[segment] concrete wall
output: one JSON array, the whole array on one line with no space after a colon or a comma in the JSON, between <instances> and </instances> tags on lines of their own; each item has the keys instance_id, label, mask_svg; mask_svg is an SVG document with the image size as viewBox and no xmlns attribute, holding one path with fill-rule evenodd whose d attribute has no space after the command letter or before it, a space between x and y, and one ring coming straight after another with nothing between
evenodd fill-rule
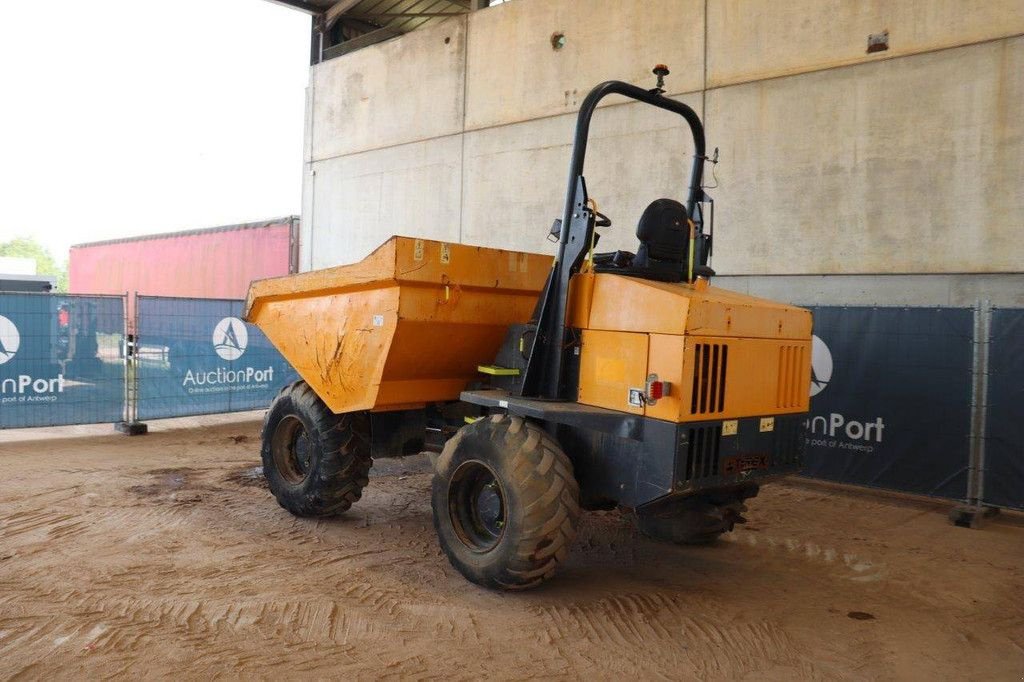
<instances>
[{"instance_id":1,"label":"concrete wall","mask_svg":"<svg viewBox=\"0 0 1024 682\"><path fill-rule=\"evenodd\" d=\"M994 272L1024 270L1024 194L1020 191L1024 167L1024 38L1014 38L865 64L714 89L707 95L708 135L721 149L719 205L722 228L720 269L745 274L802 273Z\"/></svg>"},{"instance_id":2,"label":"concrete wall","mask_svg":"<svg viewBox=\"0 0 1024 682\"><path fill-rule=\"evenodd\" d=\"M1024 272L1024 4L1019 0L514 0L314 66L309 90L303 232L303 266L310 269L358 260L393 233L547 252L546 231L562 206L576 108L591 86L610 77L653 86L649 68L660 61L669 65L668 92L705 116L709 146L722 149L717 174L715 268L741 286L759 288L742 277L790 275L794 287L818 274L1015 273ZM634 223L645 204L658 196L682 196L692 146L677 118L651 108L612 100L595 115L586 172L590 193L616 224L604 233L603 248L634 248ZM889 51L867 54L867 34L889 31ZM553 50L550 37L558 31L567 37L564 49ZM933 289L920 300L941 298Z\"/></svg>"},{"instance_id":3,"label":"concrete wall","mask_svg":"<svg viewBox=\"0 0 1024 682\"><path fill-rule=\"evenodd\" d=\"M900 306L967 307L986 299L995 307L1024 308L1024 274L1019 273L995 274L916 274L894 275L723 275L715 278L715 285L738 292L804 305Z\"/></svg>"},{"instance_id":4,"label":"concrete wall","mask_svg":"<svg viewBox=\"0 0 1024 682\"><path fill-rule=\"evenodd\" d=\"M599 82L613 79L653 86L652 67L658 63L669 64L673 72L667 83L669 93L699 92L703 84L704 0L516 0L470 16L467 62L466 129L473 130L573 112L590 89ZM566 36L566 46L558 51L552 49L551 36L558 31Z\"/></svg>"}]
</instances>

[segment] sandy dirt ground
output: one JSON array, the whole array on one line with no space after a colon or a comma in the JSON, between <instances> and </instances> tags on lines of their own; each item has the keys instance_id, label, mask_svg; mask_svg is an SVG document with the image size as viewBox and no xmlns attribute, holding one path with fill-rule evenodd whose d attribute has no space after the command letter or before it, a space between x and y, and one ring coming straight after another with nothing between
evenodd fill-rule
<instances>
[{"instance_id":1,"label":"sandy dirt ground","mask_svg":"<svg viewBox=\"0 0 1024 682\"><path fill-rule=\"evenodd\" d=\"M1024 519L1006 514L980 531L955 528L946 521L944 504L788 481L767 487L751 504L750 523L713 547L681 548L639 537L629 520L615 513L585 514L570 559L557 579L529 593L492 593L469 584L446 562L435 541L429 505L429 463L424 457L377 461L363 500L342 518L318 521L294 519L277 505L257 475L259 422L220 419L192 428L156 423L150 436L131 438L89 430L0 433L0 677L13 679L158 678L393 678L778 679L1022 679L1024 665Z\"/></svg>"}]
</instances>

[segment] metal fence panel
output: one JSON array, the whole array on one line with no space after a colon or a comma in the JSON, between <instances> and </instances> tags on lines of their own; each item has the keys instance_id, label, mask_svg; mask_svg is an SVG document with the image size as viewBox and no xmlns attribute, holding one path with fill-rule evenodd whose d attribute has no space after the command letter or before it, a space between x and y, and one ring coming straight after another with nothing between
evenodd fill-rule
<instances>
[{"instance_id":1,"label":"metal fence panel","mask_svg":"<svg viewBox=\"0 0 1024 682\"><path fill-rule=\"evenodd\" d=\"M138 296L136 312L137 348L135 391L138 420L260 409L267 407L281 387L297 378L295 372L258 329L241 320L243 302L236 300L177 298Z\"/></svg>"},{"instance_id":2,"label":"metal fence panel","mask_svg":"<svg viewBox=\"0 0 1024 682\"><path fill-rule=\"evenodd\" d=\"M812 393L804 474L810 477L962 500L967 494L971 405L973 310L960 309L841 307L813 307L815 335L812 357Z\"/></svg>"},{"instance_id":3,"label":"metal fence panel","mask_svg":"<svg viewBox=\"0 0 1024 682\"><path fill-rule=\"evenodd\" d=\"M1024 309L994 309L991 314L991 333L989 349L989 367L985 445L985 456L983 469L982 500L985 504L1024 509Z\"/></svg>"},{"instance_id":4,"label":"metal fence panel","mask_svg":"<svg viewBox=\"0 0 1024 682\"><path fill-rule=\"evenodd\" d=\"M0 428L10 428L112 422L121 421L125 409L124 297L46 294L0 293Z\"/></svg>"}]
</instances>

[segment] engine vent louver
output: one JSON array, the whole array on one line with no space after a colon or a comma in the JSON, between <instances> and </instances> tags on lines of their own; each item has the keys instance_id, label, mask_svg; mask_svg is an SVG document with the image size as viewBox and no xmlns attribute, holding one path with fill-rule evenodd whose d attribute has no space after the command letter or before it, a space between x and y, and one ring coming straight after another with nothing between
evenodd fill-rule
<instances>
[{"instance_id":1,"label":"engine vent louver","mask_svg":"<svg viewBox=\"0 0 1024 682\"><path fill-rule=\"evenodd\" d=\"M724 411L728 355L728 346L724 344L715 344L699 343L694 346L694 370L691 397L691 414L711 414Z\"/></svg>"},{"instance_id":2,"label":"engine vent louver","mask_svg":"<svg viewBox=\"0 0 1024 682\"><path fill-rule=\"evenodd\" d=\"M708 477L719 475L719 466L721 431L720 425L714 427L688 428L687 433L685 480L691 481Z\"/></svg>"},{"instance_id":3,"label":"engine vent louver","mask_svg":"<svg viewBox=\"0 0 1024 682\"><path fill-rule=\"evenodd\" d=\"M803 396L810 388L801 385L801 378L804 374L803 370L806 359L804 346L784 345L779 347L779 365L777 383L776 408L793 408L801 405Z\"/></svg>"}]
</instances>

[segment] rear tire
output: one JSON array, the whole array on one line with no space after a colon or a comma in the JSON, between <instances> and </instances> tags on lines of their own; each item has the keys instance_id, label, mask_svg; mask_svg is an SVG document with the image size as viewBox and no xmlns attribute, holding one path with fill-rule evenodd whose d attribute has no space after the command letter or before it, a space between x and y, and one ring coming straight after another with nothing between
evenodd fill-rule
<instances>
[{"instance_id":1,"label":"rear tire","mask_svg":"<svg viewBox=\"0 0 1024 682\"><path fill-rule=\"evenodd\" d=\"M365 413L333 414L305 382L297 381L282 389L268 411L264 421L261 452L264 473L270 489L281 506L298 517L323 517L342 513L361 497L361 492L368 482L368 473L372 464L369 442L369 419Z\"/></svg>"},{"instance_id":2,"label":"rear tire","mask_svg":"<svg viewBox=\"0 0 1024 682\"><path fill-rule=\"evenodd\" d=\"M435 527L441 547L453 566L469 580L484 587L513 590L533 587L553 576L557 567L566 557L575 534L579 513L579 490L570 461L553 438L536 425L517 417L494 415L464 427L447 443L437 462L432 489L432 504Z\"/></svg>"}]
</instances>

